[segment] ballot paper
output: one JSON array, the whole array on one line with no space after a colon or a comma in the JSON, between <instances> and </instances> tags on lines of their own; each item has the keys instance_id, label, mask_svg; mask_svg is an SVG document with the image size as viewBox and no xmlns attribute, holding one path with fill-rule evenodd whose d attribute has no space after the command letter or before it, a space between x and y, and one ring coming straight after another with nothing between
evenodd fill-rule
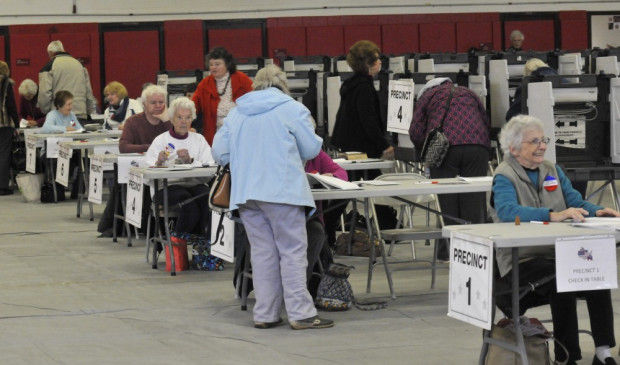
<instances>
[{"instance_id":1,"label":"ballot paper","mask_svg":"<svg viewBox=\"0 0 620 365\"><path fill-rule=\"evenodd\" d=\"M592 217L586 218L584 222L575 222L571 224L573 226L595 228L610 229L620 230L620 217Z\"/></svg>"},{"instance_id":2,"label":"ballot paper","mask_svg":"<svg viewBox=\"0 0 620 365\"><path fill-rule=\"evenodd\" d=\"M361 189L362 188L353 183L346 181L340 179L335 177L317 174L306 173L310 185L313 185L316 181L328 189L332 189L351 190Z\"/></svg>"}]
</instances>

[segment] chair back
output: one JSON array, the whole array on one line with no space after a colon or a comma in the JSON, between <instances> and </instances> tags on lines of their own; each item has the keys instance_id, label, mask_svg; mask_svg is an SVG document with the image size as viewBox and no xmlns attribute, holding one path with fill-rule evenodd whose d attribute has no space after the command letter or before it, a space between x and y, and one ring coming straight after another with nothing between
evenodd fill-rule
<instances>
[{"instance_id":1,"label":"chair back","mask_svg":"<svg viewBox=\"0 0 620 365\"><path fill-rule=\"evenodd\" d=\"M387 174L383 174L375 178L375 180L402 182L412 182L429 180L419 173L389 173ZM433 194L428 194L424 195L420 195L402 196L401 198L420 204L425 204L433 202L436 202L436 196ZM378 197L373 199L374 203L391 206L396 208L407 204L391 197Z\"/></svg>"}]
</instances>

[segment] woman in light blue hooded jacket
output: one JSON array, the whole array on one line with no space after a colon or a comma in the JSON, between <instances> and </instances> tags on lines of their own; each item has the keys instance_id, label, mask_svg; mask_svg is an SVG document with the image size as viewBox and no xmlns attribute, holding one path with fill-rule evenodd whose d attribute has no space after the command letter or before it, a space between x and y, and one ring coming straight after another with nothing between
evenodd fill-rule
<instances>
[{"instance_id":1,"label":"woman in light blue hooded jacket","mask_svg":"<svg viewBox=\"0 0 620 365\"><path fill-rule=\"evenodd\" d=\"M304 160L310 160L319 154L323 140L315 134L310 119L310 113L303 105L290 97L286 81L286 75L276 65L268 65L257 73L253 86L255 90L240 97L215 136L212 148L212 156L221 165L230 164L231 184L230 209L238 209L251 245L251 259L256 303L253 310L255 328L269 328L280 324L282 320L280 316L282 301L284 300L289 322L293 329L324 328L333 326L333 321L319 318L306 286L307 248L307 237L305 221L305 209L315 207L304 169Z\"/></svg>"}]
</instances>

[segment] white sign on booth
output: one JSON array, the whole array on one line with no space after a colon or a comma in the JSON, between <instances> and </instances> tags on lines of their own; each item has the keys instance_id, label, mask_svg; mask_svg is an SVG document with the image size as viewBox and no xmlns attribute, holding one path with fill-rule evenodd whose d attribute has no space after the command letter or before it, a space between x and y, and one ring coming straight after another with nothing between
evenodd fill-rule
<instances>
[{"instance_id":1,"label":"white sign on booth","mask_svg":"<svg viewBox=\"0 0 620 365\"><path fill-rule=\"evenodd\" d=\"M129 172L129 177L127 185L127 197L125 213L125 221L133 225L138 228L141 228L143 197L143 177L141 173Z\"/></svg>"},{"instance_id":2,"label":"white sign on booth","mask_svg":"<svg viewBox=\"0 0 620 365\"><path fill-rule=\"evenodd\" d=\"M96 146L95 145L93 154L95 155L100 154L120 154L118 145L102 145L100 146ZM104 163L103 165L104 171L108 171L114 169L113 163L109 162L110 163Z\"/></svg>"},{"instance_id":3,"label":"white sign on booth","mask_svg":"<svg viewBox=\"0 0 620 365\"><path fill-rule=\"evenodd\" d=\"M414 82L410 79L402 79L400 80L389 80L387 117L387 131L408 134L413 114L414 98Z\"/></svg>"},{"instance_id":4,"label":"white sign on booth","mask_svg":"<svg viewBox=\"0 0 620 365\"><path fill-rule=\"evenodd\" d=\"M102 204L103 179L104 164L101 158L91 158L90 162L89 185L88 201L97 204Z\"/></svg>"},{"instance_id":5,"label":"white sign on booth","mask_svg":"<svg viewBox=\"0 0 620 365\"><path fill-rule=\"evenodd\" d=\"M218 257L228 262L233 263L234 261L234 221L233 221L224 215L220 235L217 242L211 246L211 255ZM211 242L215 242L219 222L221 216L218 212L212 211L211 234Z\"/></svg>"},{"instance_id":6,"label":"white sign on booth","mask_svg":"<svg viewBox=\"0 0 620 365\"><path fill-rule=\"evenodd\" d=\"M613 289L618 287L617 280L616 249L614 235L602 235L594 236L557 239L555 245L556 267L556 283L558 292L565 292L589 290Z\"/></svg>"},{"instance_id":7,"label":"white sign on booth","mask_svg":"<svg viewBox=\"0 0 620 365\"><path fill-rule=\"evenodd\" d=\"M448 316L452 317L490 331L492 323L492 311L493 257L493 244L491 240L479 237L471 236L461 232L453 232L450 241L449 302Z\"/></svg>"},{"instance_id":8,"label":"white sign on booth","mask_svg":"<svg viewBox=\"0 0 620 365\"><path fill-rule=\"evenodd\" d=\"M31 136L26 136L25 140L26 150L26 171L32 173L36 173L36 140Z\"/></svg>"},{"instance_id":9,"label":"white sign on booth","mask_svg":"<svg viewBox=\"0 0 620 365\"><path fill-rule=\"evenodd\" d=\"M57 153L57 162L56 177L55 181L64 186L68 188L68 183L70 171L70 159L72 155L73 150L67 146L60 146Z\"/></svg>"},{"instance_id":10,"label":"white sign on booth","mask_svg":"<svg viewBox=\"0 0 620 365\"><path fill-rule=\"evenodd\" d=\"M49 158L54 158L54 159L58 157L59 143L59 142L72 141L72 139L71 138L61 137L48 137L46 140L46 157Z\"/></svg>"},{"instance_id":11,"label":"white sign on booth","mask_svg":"<svg viewBox=\"0 0 620 365\"><path fill-rule=\"evenodd\" d=\"M119 154L117 160L117 164L118 172L117 178L119 184L127 184L129 179L129 172L131 167L140 167L144 156L140 154Z\"/></svg>"}]
</instances>

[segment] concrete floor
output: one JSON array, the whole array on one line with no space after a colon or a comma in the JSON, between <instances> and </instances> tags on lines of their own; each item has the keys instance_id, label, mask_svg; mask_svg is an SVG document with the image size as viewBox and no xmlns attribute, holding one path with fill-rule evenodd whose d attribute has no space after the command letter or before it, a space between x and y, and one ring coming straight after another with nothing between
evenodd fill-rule
<instances>
[{"instance_id":1,"label":"concrete floor","mask_svg":"<svg viewBox=\"0 0 620 365\"><path fill-rule=\"evenodd\" d=\"M145 261L143 240L127 248L124 238L115 243L109 238L97 238L96 223L75 216L75 201L44 205L24 202L19 194L0 198L0 364L182 364L193 363L238 364L252 363L265 364L476 364L481 343L481 329L447 317L447 269L440 269L436 289L430 290L430 271L397 271L394 276L398 299L389 302L387 309L372 311L353 309L346 312L320 314L337 322L333 329L293 331L287 325L268 330L253 329L251 313L241 311L232 286L232 264L221 272L186 271L173 278L162 269L154 270ZM336 258L340 262L356 265L350 281L358 298L367 298L365 291L367 260L358 258ZM379 268L375 273L371 296L387 298L388 292L384 272ZM592 338L582 335L583 364L591 363L593 354ZM547 306L527 312L532 317L551 318ZM580 304L581 327L589 328L585 304ZM403 245L396 250L396 256L410 256L409 246ZM431 250L420 243L417 255L429 257ZM614 307L620 309L619 291L613 291ZM103 207L95 205L96 221ZM620 324L616 315L616 333L620 333Z\"/></svg>"}]
</instances>

